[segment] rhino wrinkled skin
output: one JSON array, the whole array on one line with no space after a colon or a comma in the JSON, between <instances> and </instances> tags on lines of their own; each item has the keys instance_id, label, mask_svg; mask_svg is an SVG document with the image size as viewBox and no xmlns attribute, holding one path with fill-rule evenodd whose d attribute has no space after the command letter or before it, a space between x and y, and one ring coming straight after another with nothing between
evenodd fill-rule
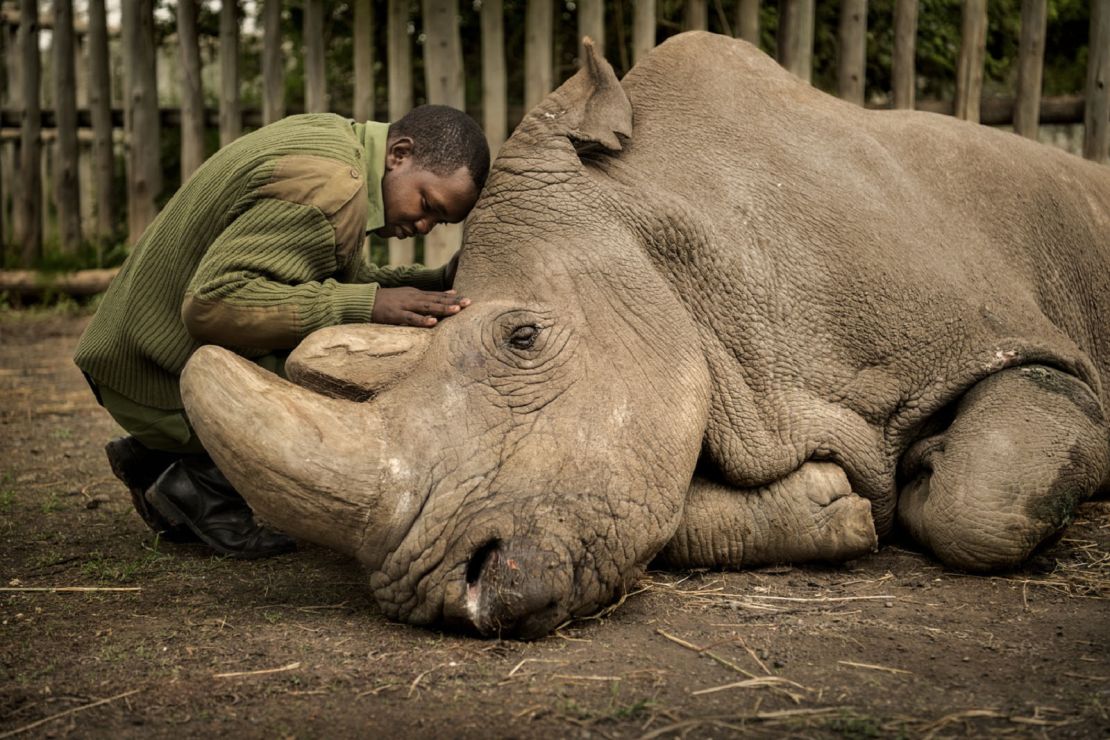
<instances>
[{"instance_id":1,"label":"rhino wrinkled skin","mask_svg":"<svg viewBox=\"0 0 1110 740\"><path fill-rule=\"evenodd\" d=\"M1110 367L1110 169L1002 132L928 113L862 110L805 85L746 42L690 32L668 40L619 81L591 48L584 68L530 113L502 149L468 222L455 286L474 304L431 331L366 325L333 327L309 337L289 360L291 384L216 346L197 351L182 378L186 406L201 438L219 465L262 518L289 533L349 553L365 564L376 601L395 620L529 638L608 605L657 557L674 566L740 567L775 562L840 561L866 554L898 528L948 565L977 572L1012 567L1060 534L1080 502L1107 487L1110 451L1104 382Z\"/></svg>"}]
</instances>

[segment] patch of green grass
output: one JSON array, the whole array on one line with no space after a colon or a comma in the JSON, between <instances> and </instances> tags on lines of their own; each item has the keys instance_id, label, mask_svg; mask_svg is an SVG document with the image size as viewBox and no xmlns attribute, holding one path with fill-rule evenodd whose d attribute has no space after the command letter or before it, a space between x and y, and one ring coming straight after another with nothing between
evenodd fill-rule
<instances>
[{"instance_id":1,"label":"patch of green grass","mask_svg":"<svg viewBox=\"0 0 1110 740\"><path fill-rule=\"evenodd\" d=\"M117 558L107 557L98 551L91 553L88 560L82 566L82 573L90 578L100 582L126 583L132 581L137 575L153 570L156 564L168 556L154 549L139 558L122 560Z\"/></svg>"},{"instance_id":2,"label":"patch of green grass","mask_svg":"<svg viewBox=\"0 0 1110 740\"><path fill-rule=\"evenodd\" d=\"M657 706L653 697L642 697L629 701L621 700L621 681L614 681L610 687L610 698L607 706L597 709L580 704L572 698L564 698L557 707L557 712L563 715L580 721L601 722L611 722L643 719Z\"/></svg>"},{"instance_id":3,"label":"patch of green grass","mask_svg":"<svg viewBox=\"0 0 1110 740\"><path fill-rule=\"evenodd\" d=\"M42 513L47 514L60 510L62 507L62 503L57 493L52 491L47 498L42 502L41 507Z\"/></svg>"},{"instance_id":4,"label":"patch of green grass","mask_svg":"<svg viewBox=\"0 0 1110 740\"><path fill-rule=\"evenodd\" d=\"M839 716L829 720L826 727L830 730L849 740L868 740L875 738L884 737L888 735L883 729L879 720L873 717L845 712Z\"/></svg>"},{"instance_id":5,"label":"patch of green grass","mask_svg":"<svg viewBox=\"0 0 1110 740\"><path fill-rule=\"evenodd\" d=\"M13 486L14 480L13 473L5 471L0 477L0 512L7 513L13 510L15 497L15 490Z\"/></svg>"},{"instance_id":6,"label":"patch of green grass","mask_svg":"<svg viewBox=\"0 0 1110 740\"><path fill-rule=\"evenodd\" d=\"M275 624L281 620L281 614L277 612L265 611L262 614L263 618L270 624Z\"/></svg>"}]
</instances>

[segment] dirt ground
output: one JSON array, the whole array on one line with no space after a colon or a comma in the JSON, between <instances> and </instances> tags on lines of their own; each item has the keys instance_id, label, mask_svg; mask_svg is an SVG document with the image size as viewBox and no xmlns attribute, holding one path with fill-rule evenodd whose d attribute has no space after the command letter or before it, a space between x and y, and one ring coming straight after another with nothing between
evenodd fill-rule
<instances>
[{"instance_id":1,"label":"dirt ground","mask_svg":"<svg viewBox=\"0 0 1110 740\"><path fill-rule=\"evenodd\" d=\"M553 737L947 737L951 736L1108 737L1110 721L1110 502L1089 503L1061 542L1020 571L992 578L955 573L908 549L888 545L872 556L838 567L781 567L741 573L651 571L612 612L569 625L537 643L483 640L408 627L385 620L369 597L357 566L330 552L306 544L295 554L257 563L211 557L195 547L155 543L107 466L101 446L119 431L93 400L69 356L88 316L52 311L0 313L0 736L179 737L183 736L288 737Z\"/></svg>"}]
</instances>

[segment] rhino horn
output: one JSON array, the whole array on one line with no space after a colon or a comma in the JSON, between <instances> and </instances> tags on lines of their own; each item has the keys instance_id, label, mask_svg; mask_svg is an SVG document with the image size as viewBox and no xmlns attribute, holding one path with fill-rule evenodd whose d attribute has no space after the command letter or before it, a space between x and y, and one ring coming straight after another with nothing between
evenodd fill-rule
<instances>
[{"instance_id":1,"label":"rhino horn","mask_svg":"<svg viewBox=\"0 0 1110 740\"><path fill-rule=\"evenodd\" d=\"M408 375L421 358L431 341L432 333L428 329L374 324L332 326L316 331L302 341L286 360L285 369L289 379L298 384L329 396L364 402L386 390Z\"/></svg>"},{"instance_id":2,"label":"rhino horn","mask_svg":"<svg viewBox=\"0 0 1110 740\"><path fill-rule=\"evenodd\" d=\"M384 422L371 404L326 397L295 385L222 348L210 345L199 348L188 361L181 378L182 396L189 418L210 456L262 520L290 534L370 561L375 558L362 547L377 547L389 540L401 495L396 481L382 479L390 473L381 461L390 459Z\"/></svg>"}]
</instances>

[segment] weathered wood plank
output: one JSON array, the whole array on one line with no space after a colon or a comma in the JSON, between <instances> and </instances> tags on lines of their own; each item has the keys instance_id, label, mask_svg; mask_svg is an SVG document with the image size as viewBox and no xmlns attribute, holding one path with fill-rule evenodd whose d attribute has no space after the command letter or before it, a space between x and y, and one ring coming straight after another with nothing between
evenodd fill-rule
<instances>
[{"instance_id":1,"label":"weathered wood plank","mask_svg":"<svg viewBox=\"0 0 1110 740\"><path fill-rule=\"evenodd\" d=\"M503 0L483 0L480 18L481 27L483 124L492 157L496 157L496 153L507 137L507 74L505 58Z\"/></svg>"},{"instance_id":2,"label":"weathered wood plank","mask_svg":"<svg viewBox=\"0 0 1110 740\"><path fill-rule=\"evenodd\" d=\"M778 34L778 61L786 69L805 81L810 82L812 78L812 61L815 15L814 0L783 0L780 4L780 14Z\"/></svg>"},{"instance_id":3,"label":"weathered wood plank","mask_svg":"<svg viewBox=\"0 0 1110 740\"><path fill-rule=\"evenodd\" d=\"M225 146L240 136L242 131L239 84L239 13L238 0L221 0L219 33L220 89L220 145Z\"/></svg>"},{"instance_id":4,"label":"weathered wood plank","mask_svg":"<svg viewBox=\"0 0 1110 740\"><path fill-rule=\"evenodd\" d=\"M1042 86L1047 17L1047 0L1023 0L1021 14L1021 34L1018 53L1018 77L1014 118L1014 129L1017 134L1036 140L1038 128L1037 114L1039 110Z\"/></svg>"},{"instance_id":5,"label":"weathered wood plank","mask_svg":"<svg viewBox=\"0 0 1110 740\"><path fill-rule=\"evenodd\" d=\"M429 103L450 106L459 110L465 110L464 68L458 14L457 0L423 0L423 18L425 35L424 62L426 88ZM430 267L436 267L447 262L459 247L461 243L461 224L444 224L436 227L424 237L424 264Z\"/></svg>"},{"instance_id":6,"label":"weathered wood plank","mask_svg":"<svg viewBox=\"0 0 1110 740\"><path fill-rule=\"evenodd\" d=\"M284 83L284 63L282 50L281 23L281 14L282 0L263 0L263 53L262 58L263 90L262 101L263 123L267 124L281 119L285 114Z\"/></svg>"},{"instance_id":7,"label":"weathered wood plank","mask_svg":"<svg viewBox=\"0 0 1110 740\"><path fill-rule=\"evenodd\" d=\"M684 17L683 26L684 30L708 30L708 13L707 0L686 0L684 7Z\"/></svg>"},{"instance_id":8,"label":"weathered wood plank","mask_svg":"<svg viewBox=\"0 0 1110 740\"><path fill-rule=\"evenodd\" d=\"M21 60L22 114L20 159L20 182L19 203L16 212L17 240L21 246L21 261L24 267L34 266L42 258L43 214L41 163L40 70L38 12L38 0L23 0L20 7L20 24L18 34Z\"/></svg>"},{"instance_id":9,"label":"weathered wood plank","mask_svg":"<svg viewBox=\"0 0 1110 740\"><path fill-rule=\"evenodd\" d=\"M1083 150L1085 158L1104 163L1110 160L1110 93L1110 0L1092 0L1091 8L1088 69L1086 89L1085 133Z\"/></svg>"},{"instance_id":10,"label":"weathered wood plank","mask_svg":"<svg viewBox=\"0 0 1110 740\"><path fill-rule=\"evenodd\" d=\"M125 114L128 154L128 227L130 244L136 243L146 228L154 219L157 213L156 199L161 189L161 170L159 158L160 123L157 97L153 7L153 0L123 0L123 44L126 97Z\"/></svg>"},{"instance_id":11,"label":"weathered wood plank","mask_svg":"<svg viewBox=\"0 0 1110 740\"><path fill-rule=\"evenodd\" d=\"M578 38L578 50L577 55L579 67L584 59L582 41L583 37L589 37L594 43L598 53L604 56L605 46L604 0L578 0L577 4Z\"/></svg>"},{"instance_id":12,"label":"weathered wood plank","mask_svg":"<svg viewBox=\"0 0 1110 740\"><path fill-rule=\"evenodd\" d=\"M324 0L305 0L304 9L303 42L305 77L305 107L307 112L326 112L328 108L328 98L326 84L324 41Z\"/></svg>"},{"instance_id":13,"label":"weathered wood plank","mask_svg":"<svg viewBox=\"0 0 1110 740\"><path fill-rule=\"evenodd\" d=\"M198 0L178 0L177 15L178 42L180 55L181 111L181 176L184 182L205 160L204 136L204 106L197 24Z\"/></svg>"},{"instance_id":14,"label":"weathered wood plank","mask_svg":"<svg viewBox=\"0 0 1110 740\"><path fill-rule=\"evenodd\" d=\"M957 68L955 108L956 117L978 123L980 118L986 37L988 18L987 0L965 0L962 13L961 42Z\"/></svg>"},{"instance_id":15,"label":"weathered wood plank","mask_svg":"<svg viewBox=\"0 0 1110 740\"><path fill-rule=\"evenodd\" d=\"M79 153L77 137L76 100L77 89L75 59L76 39L74 33L73 0L53 0L55 22L51 41L54 64L54 92L57 121L57 157L54 172L54 197L58 220L60 249L65 254L76 254L81 244L81 221L79 175Z\"/></svg>"},{"instance_id":16,"label":"weathered wood plank","mask_svg":"<svg viewBox=\"0 0 1110 740\"><path fill-rule=\"evenodd\" d=\"M915 105L915 58L918 6L918 0L896 0L894 23L894 43L892 63L892 90L893 106L898 109L913 109Z\"/></svg>"},{"instance_id":17,"label":"weathered wood plank","mask_svg":"<svg viewBox=\"0 0 1110 740\"><path fill-rule=\"evenodd\" d=\"M0 292L23 298L40 298L49 293L68 295L78 297L95 295L104 292L120 269L93 269L61 274L46 273L33 270L0 270Z\"/></svg>"},{"instance_id":18,"label":"weathered wood plank","mask_svg":"<svg viewBox=\"0 0 1110 740\"><path fill-rule=\"evenodd\" d=\"M736 11L735 30L737 37L745 40L757 46L760 46L760 26L759 22L760 6L760 0L738 0Z\"/></svg>"},{"instance_id":19,"label":"weathered wood plank","mask_svg":"<svg viewBox=\"0 0 1110 740\"><path fill-rule=\"evenodd\" d=\"M536 106L553 88L553 36L554 8L552 0L528 0L526 15L525 42L525 78L524 109L526 113Z\"/></svg>"},{"instance_id":20,"label":"weathered wood plank","mask_svg":"<svg viewBox=\"0 0 1110 740\"><path fill-rule=\"evenodd\" d=\"M354 0L354 36L353 40L354 50L353 60L354 68L354 98L353 102L354 118L359 121L374 120L374 37L373 0Z\"/></svg>"},{"instance_id":21,"label":"weathered wood plank","mask_svg":"<svg viewBox=\"0 0 1110 740\"><path fill-rule=\"evenodd\" d=\"M104 0L88 0L88 31L89 77L88 100L91 123L93 130L93 170L95 174L96 235L100 242L112 235L115 225L115 203L113 181L115 166L115 156L112 127L111 92L107 20Z\"/></svg>"},{"instance_id":22,"label":"weathered wood plank","mask_svg":"<svg viewBox=\"0 0 1110 740\"><path fill-rule=\"evenodd\" d=\"M842 98L861 106L864 102L865 84L867 14L867 0L842 0L840 14L838 32L839 51L838 58L838 95Z\"/></svg>"},{"instance_id":23,"label":"weathered wood plank","mask_svg":"<svg viewBox=\"0 0 1110 740\"><path fill-rule=\"evenodd\" d=\"M633 30L633 63L637 62L656 46L657 20L657 7L656 0L639 0L634 7Z\"/></svg>"},{"instance_id":24,"label":"weathered wood plank","mask_svg":"<svg viewBox=\"0 0 1110 740\"><path fill-rule=\"evenodd\" d=\"M397 120L412 108L413 98L412 63L412 40L408 32L410 14L408 0L388 0L387 32L388 40L387 56L388 78L389 114L391 120ZM402 240L391 237L388 242L389 264L394 265L412 264L414 260L414 240Z\"/></svg>"}]
</instances>

